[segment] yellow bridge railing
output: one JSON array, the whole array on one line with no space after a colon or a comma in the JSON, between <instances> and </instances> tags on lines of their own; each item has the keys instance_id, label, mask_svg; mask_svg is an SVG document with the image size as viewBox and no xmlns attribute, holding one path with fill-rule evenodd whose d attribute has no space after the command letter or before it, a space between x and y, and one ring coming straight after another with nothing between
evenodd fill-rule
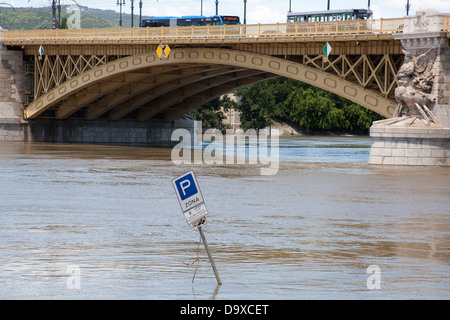
<instances>
[{"instance_id":1,"label":"yellow bridge railing","mask_svg":"<svg viewBox=\"0 0 450 320\"><path fill-rule=\"evenodd\" d=\"M445 17L444 15L443 27L443 31L447 31L450 32L450 15L446 15Z\"/></svg>"},{"instance_id":2,"label":"yellow bridge railing","mask_svg":"<svg viewBox=\"0 0 450 320\"><path fill-rule=\"evenodd\" d=\"M302 23L287 23L243 25L202 26L198 27L167 27L145 28L126 28L78 29L22 30L3 31L3 41L7 44L29 44L56 43L60 41L77 41L86 42L124 40L150 40L203 39L222 39L274 37L283 37L329 35L394 33L402 32L403 26L403 18L394 19L381 19Z\"/></svg>"}]
</instances>

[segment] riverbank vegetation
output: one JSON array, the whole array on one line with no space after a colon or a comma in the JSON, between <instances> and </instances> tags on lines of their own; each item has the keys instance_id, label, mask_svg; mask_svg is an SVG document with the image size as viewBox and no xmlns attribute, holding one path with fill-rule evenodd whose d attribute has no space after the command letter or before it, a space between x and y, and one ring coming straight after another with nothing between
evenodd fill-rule
<instances>
[{"instance_id":1,"label":"riverbank vegetation","mask_svg":"<svg viewBox=\"0 0 450 320\"><path fill-rule=\"evenodd\" d=\"M193 111L192 115L198 120L202 120L205 126L224 129L224 125L217 126L218 122L222 122L224 114L220 111L222 106L226 111L230 106L240 111L241 128L245 130L250 128L261 129L271 125L274 121L288 123L300 127L304 133L322 133L326 132L360 134L367 134L372 122L384 118L374 112L329 92L289 78L280 77L239 89L235 93L238 102L231 101L227 96L215 100Z\"/></svg>"}]
</instances>

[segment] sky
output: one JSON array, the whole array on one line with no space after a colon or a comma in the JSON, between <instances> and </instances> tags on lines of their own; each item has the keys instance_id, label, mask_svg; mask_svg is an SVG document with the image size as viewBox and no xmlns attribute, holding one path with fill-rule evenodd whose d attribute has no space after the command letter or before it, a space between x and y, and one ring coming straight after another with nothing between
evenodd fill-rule
<instances>
[{"instance_id":1,"label":"sky","mask_svg":"<svg viewBox=\"0 0 450 320\"><path fill-rule=\"evenodd\" d=\"M308 11L327 10L327 1L330 1L330 9L368 8L368 0L246 0L246 14L247 24L268 23L285 23L290 2L293 12L300 11ZM204 15L215 15L216 0L143 0L143 15L154 16L169 16L200 15L202 6ZM374 18L396 18L406 16L406 0L370 0L370 7L374 13ZM409 0L410 6L410 15L414 15L416 10L430 8L445 13L450 13L450 0ZM219 14L228 15L239 15L243 21L244 13L244 0L219 0ZM79 4L90 8L109 9L119 11L118 0L75 0ZM52 0L0 0L1 2L14 5L16 7L41 7L50 5ZM122 7L123 13L131 13L131 0L119 0L126 3ZM139 15L139 0L134 0L134 13ZM75 4L74 0L59 0L64 4Z\"/></svg>"}]
</instances>

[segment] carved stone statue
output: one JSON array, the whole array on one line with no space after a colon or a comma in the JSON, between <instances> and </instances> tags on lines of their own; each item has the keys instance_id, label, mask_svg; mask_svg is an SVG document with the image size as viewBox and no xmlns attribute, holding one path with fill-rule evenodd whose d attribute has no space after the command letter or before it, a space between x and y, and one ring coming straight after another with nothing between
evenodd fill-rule
<instances>
[{"instance_id":1,"label":"carved stone statue","mask_svg":"<svg viewBox=\"0 0 450 320\"><path fill-rule=\"evenodd\" d=\"M433 17L434 17L439 14L437 10L431 9L418 9L416 12L416 21L413 22L414 26L413 30L411 30L415 32L430 31L437 31L435 30L430 30L430 28L434 29L435 27L436 26L432 26L433 22Z\"/></svg>"},{"instance_id":2,"label":"carved stone statue","mask_svg":"<svg viewBox=\"0 0 450 320\"><path fill-rule=\"evenodd\" d=\"M397 75L398 81L398 86L395 91L395 97L399 104L394 116L403 116L423 118L428 121L432 120L434 122L434 115L431 115L430 109L436 101L436 96L432 91L435 75L433 72L433 68L437 55L437 49L433 48L423 54L416 57L405 51L405 60Z\"/></svg>"}]
</instances>

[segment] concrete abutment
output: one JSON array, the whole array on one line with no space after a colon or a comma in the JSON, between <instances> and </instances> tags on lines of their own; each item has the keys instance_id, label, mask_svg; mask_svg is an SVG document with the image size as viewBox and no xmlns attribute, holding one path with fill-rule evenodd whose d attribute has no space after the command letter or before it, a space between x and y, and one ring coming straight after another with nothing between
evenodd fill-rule
<instances>
[{"instance_id":1,"label":"concrete abutment","mask_svg":"<svg viewBox=\"0 0 450 320\"><path fill-rule=\"evenodd\" d=\"M399 39L406 51L416 57L433 48L437 48L437 56L432 71L434 75L434 81L431 93L436 97L435 103L430 108L437 119L437 123L409 118L400 118L375 122L370 129L370 135L373 140L368 164L432 166L450 166L450 44L446 32L443 32L444 18L447 14L441 14L434 10L418 10L417 15L405 17L403 33L393 37Z\"/></svg>"},{"instance_id":2,"label":"concrete abutment","mask_svg":"<svg viewBox=\"0 0 450 320\"><path fill-rule=\"evenodd\" d=\"M2 44L0 44L0 141L25 141L27 138L26 129L27 131L27 123L23 117L23 108L25 101L27 92L31 92L31 77L27 76L25 70L25 65L22 51L10 50ZM0 26L0 42L4 33Z\"/></svg>"},{"instance_id":3,"label":"concrete abutment","mask_svg":"<svg viewBox=\"0 0 450 320\"><path fill-rule=\"evenodd\" d=\"M29 137L29 141L44 142L69 143L115 144L132 145L165 146L172 146L179 141L171 141L171 136L174 130L181 128L186 129L193 135L194 131L194 120L189 117L183 117L173 122L155 121L148 121L142 122L130 120L123 120L113 121L102 119L88 121L84 120L72 119L59 120L51 119L30 119L28 125Z\"/></svg>"}]
</instances>

